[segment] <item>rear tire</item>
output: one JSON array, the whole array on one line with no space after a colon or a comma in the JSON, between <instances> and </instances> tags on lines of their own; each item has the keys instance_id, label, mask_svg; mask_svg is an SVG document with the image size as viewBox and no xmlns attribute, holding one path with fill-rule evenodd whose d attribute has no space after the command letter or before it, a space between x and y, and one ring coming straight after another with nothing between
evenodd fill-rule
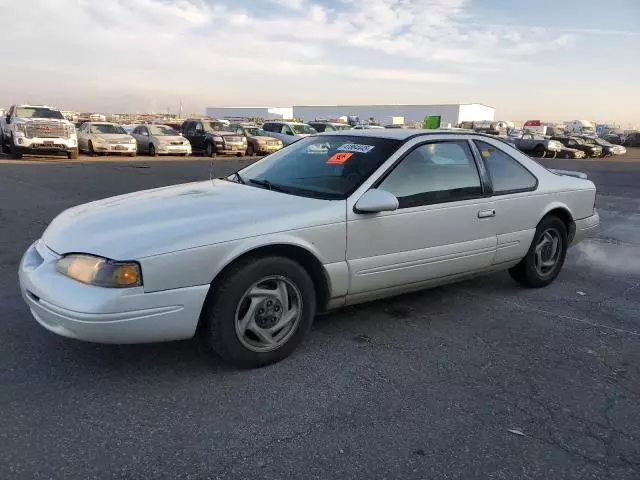
<instances>
[{"instance_id":1,"label":"rear tire","mask_svg":"<svg viewBox=\"0 0 640 480\"><path fill-rule=\"evenodd\" d=\"M239 368L256 368L277 362L289 356L300 343L310 328L316 312L316 297L313 281L305 269L298 263L288 258L275 256L263 257L258 256L248 258L233 266L211 289L203 310L203 319L206 323L207 338L214 351L227 362ZM269 333L266 329L273 328L289 317L293 319L275 332ZM273 292L276 296L258 294L266 291ZM275 286L275 290L270 289L270 282Z\"/></svg>"},{"instance_id":2,"label":"rear tire","mask_svg":"<svg viewBox=\"0 0 640 480\"><path fill-rule=\"evenodd\" d=\"M524 286L531 288L539 288L544 287L552 283L560 272L565 260L568 246L567 229L563 221L553 214L542 219L538 225L530 248L525 257L515 266L509 270L511 277Z\"/></svg>"}]
</instances>

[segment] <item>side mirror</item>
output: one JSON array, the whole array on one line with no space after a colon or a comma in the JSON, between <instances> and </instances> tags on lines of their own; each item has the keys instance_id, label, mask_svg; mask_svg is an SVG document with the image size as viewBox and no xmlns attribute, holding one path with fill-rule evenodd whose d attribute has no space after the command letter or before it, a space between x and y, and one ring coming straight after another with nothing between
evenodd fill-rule
<instances>
[{"instance_id":1,"label":"side mirror","mask_svg":"<svg viewBox=\"0 0 640 480\"><path fill-rule=\"evenodd\" d=\"M366 192L355 204L354 209L357 213L378 213L388 211L395 211L399 206L398 199L388 191L376 189L373 189Z\"/></svg>"}]
</instances>

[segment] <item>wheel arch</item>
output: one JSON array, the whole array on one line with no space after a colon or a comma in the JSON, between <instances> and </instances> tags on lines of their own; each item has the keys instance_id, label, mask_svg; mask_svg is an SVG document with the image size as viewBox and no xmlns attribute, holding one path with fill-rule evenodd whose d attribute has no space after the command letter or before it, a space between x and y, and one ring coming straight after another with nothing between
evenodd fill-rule
<instances>
[{"instance_id":1,"label":"wheel arch","mask_svg":"<svg viewBox=\"0 0 640 480\"><path fill-rule=\"evenodd\" d=\"M256 256L281 256L289 258L300 264L308 273L314 284L319 312L325 310L331 297L331 280L319 257L318 253L307 246L291 240L280 239L271 243L263 244L249 244L240 249L235 249L220 263L221 267L215 274L211 283L211 290L215 291L216 285L234 265L245 260L249 257Z\"/></svg>"},{"instance_id":2,"label":"wheel arch","mask_svg":"<svg viewBox=\"0 0 640 480\"><path fill-rule=\"evenodd\" d=\"M570 209L566 204L559 202L553 202L547 206L544 212L538 220L538 224L543 218L550 216L557 216L565 224L567 231L567 239L569 244L570 244L575 234L575 221Z\"/></svg>"}]
</instances>

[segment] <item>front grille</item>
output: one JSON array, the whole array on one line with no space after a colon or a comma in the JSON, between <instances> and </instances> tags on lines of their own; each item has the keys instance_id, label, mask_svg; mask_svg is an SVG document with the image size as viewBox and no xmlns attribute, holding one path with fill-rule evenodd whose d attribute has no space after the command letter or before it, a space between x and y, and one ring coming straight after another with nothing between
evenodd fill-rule
<instances>
[{"instance_id":1,"label":"front grille","mask_svg":"<svg viewBox=\"0 0 640 480\"><path fill-rule=\"evenodd\" d=\"M226 136L222 138L224 138L225 142L226 143L241 144L242 142L242 137L236 136Z\"/></svg>"},{"instance_id":2,"label":"front grille","mask_svg":"<svg viewBox=\"0 0 640 480\"><path fill-rule=\"evenodd\" d=\"M181 145L184 143L181 141L173 141L172 140L171 145Z\"/></svg>"},{"instance_id":3,"label":"front grille","mask_svg":"<svg viewBox=\"0 0 640 480\"><path fill-rule=\"evenodd\" d=\"M65 124L57 122L41 121L33 121L26 124L26 136L29 138L68 138L68 133L67 127Z\"/></svg>"},{"instance_id":4,"label":"front grille","mask_svg":"<svg viewBox=\"0 0 640 480\"><path fill-rule=\"evenodd\" d=\"M268 141L265 143L269 146L278 146L279 144L279 142L275 141Z\"/></svg>"}]
</instances>

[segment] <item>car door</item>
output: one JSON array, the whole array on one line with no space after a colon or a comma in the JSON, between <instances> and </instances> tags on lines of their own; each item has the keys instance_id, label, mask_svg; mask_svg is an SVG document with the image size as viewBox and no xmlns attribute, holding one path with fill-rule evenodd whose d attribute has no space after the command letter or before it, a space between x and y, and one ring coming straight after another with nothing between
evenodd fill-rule
<instances>
[{"instance_id":1,"label":"car door","mask_svg":"<svg viewBox=\"0 0 640 480\"><path fill-rule=\"evenodd\" d=\"M83 150L83 151L88 149L88 134L90 123L83 123L77 131L78 146L79 150Z\"/></svg>"},{"instance_id":2,"label":"car door","mask_svg":"<svg viewBox=\"0 0 640 480\"><path fill-rule=\"evenodd\" d=\"M206 147L206 138L205 131L202 121L193 122L192 147L199 151L204 151Z\"/></svg>"},{"instance_id":3,"label":"car door","mask_svg":"<svg viewBox=\"0 0 640 480\"><path fill-rule=\"evenodd\" d=\"M134 133L135 137L137 141L138 151L141 152L149 152L149 147L150 141L149 132L146 126L139 126L133 131L136 132L137 130L137 134Z\"/></svg>"},{"instance_id":4,"label":"car door","mask_svg":"<svg viewBox=\"0 0 640 480\"><path fill-rule=\"evenodd\" d=\"M523 134L520 141L518 145L520 149L521 150L525 151L529 151L533 149L534 143L534 136L531 134Z\"/></svg>"},{"instance_id":5,"label":"car door","mask_svg":"<svg viewBox=\"0 0 640 480\"><path fill-rule=\"evenodd\" d=\"M197 150L195 143L194 132L194 126L195 122L191 121L185 121L182 128L182 136L187 139L190 143L193 150Z\"/></svg>"},{"instance_id":6,"label":"car door","mask_svg":"<svg viewBox=\"0 0 640 480\"><path fill-rule=\"evenodd\" d=\"M493 263L497 265L517 261L525 256L532 242L539 216L549 198L543 195L536 195L538 180L516 157L523 155L515 150L509 153L510 147L499 141L486 137L473 139L473 143L479 152L491 182L493 207L496 213L494 220L497 242L497 250Z\"/></svg>"},{"instance_id":7,"label":"car door","mask_svg":"<svg viewBox=\"0 0 640 480\"><path fill-rule=\"evenodd\" d=\"M492 265L496 250L496 238L494 220L495 211L491 199L486 172L480 159L474 156L471 145L466 136L454 141L435 137L425 141L424 137L411 142L411 147L394 166L381 175L371 186L392 193L398 198L399 208L395 211L372 214L359 213L353 209L362 190L349 200L347 215L347 259L350 275L349 295L357 298L396 289L400 291L410 286L416 286L432 280L487 269Z\"/></svg>"}]
</instances>

